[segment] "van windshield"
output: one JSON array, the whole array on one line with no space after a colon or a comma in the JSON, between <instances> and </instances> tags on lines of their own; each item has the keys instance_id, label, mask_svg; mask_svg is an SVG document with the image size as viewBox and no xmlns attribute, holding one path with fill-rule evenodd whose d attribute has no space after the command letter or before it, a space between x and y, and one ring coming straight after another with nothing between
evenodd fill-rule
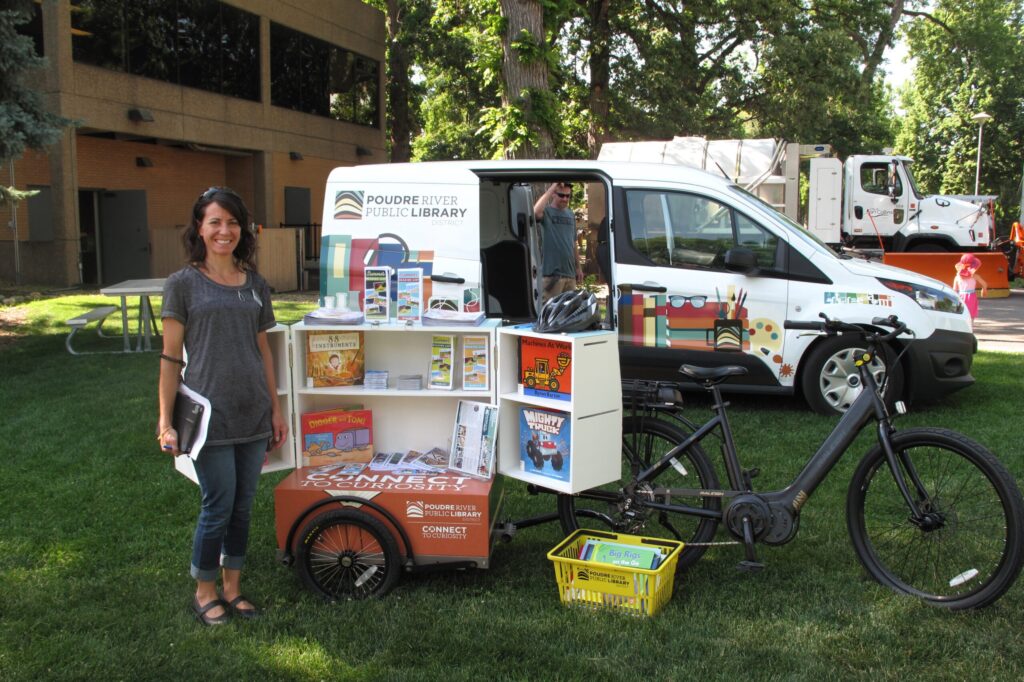
<instances>
[{"instance_id":1,"label":"van windshield","mask_svg":"<svg viewBox=\"0 0 1024 682\"><path fill-rule=\"evenodd\" d=\"M774 219L783 224L789 233L794 237L800 239L820 252L834 258L838 257L835 251L819 238L779 211L773 206L751 192L737 185L732 184L729 188L751 202Z\"/></svg>"}]
</instances>

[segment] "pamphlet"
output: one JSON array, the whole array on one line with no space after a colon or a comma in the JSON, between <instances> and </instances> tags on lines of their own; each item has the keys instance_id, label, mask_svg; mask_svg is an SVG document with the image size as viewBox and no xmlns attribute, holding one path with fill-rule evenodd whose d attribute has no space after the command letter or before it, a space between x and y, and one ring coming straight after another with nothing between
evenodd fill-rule
<instances>
[{"instance_id":1,"label":"pamphlet","mask_svg":"<svg viewBox=\"0 0 1024 682\"><path fill-rule=\"evenodd\" d=\"M386 323L390 321L390 284L391 268L386 266L369 266L364 269L364 302L363 311L366 322Z\"/></svg>"},{"instance_id":2,"label":"pamphlet","mask_svg":"<svg viewBox=\"0 0 1024 682\"><path fill-rule=\"evenodd\" d=\"M428 387L434 389L444 389L449 390L453 388L453 367L455 338L451 335L434 335L432 339L431 358Z\"/></svg>"},{"instance_id":3,"label":"pamphlet","mask_svg":"<svg viewBox=\"0 0 1024 682\"><path fill-rule=\"evenodd\" d=\"M423 268L398 268L397 273L397 310L396 317L399 322L411 321L417 323L421 321L423 309Z\"/></svg>"},{"instance_id":4,"label":"pamphlet","mask_svg":"<svg viewBox=\"0 0 1024 682\"><path fill-rule=\"evenodd\" d=\"M489 389L490 359L488 336L476 336L468 335L463 337L463 390L480 390L485 391Z\"/></svg>"},{"instance_id":5,"label":"pamphlet","mask_svg":"<svg viewBox=\"0 0 1024 682\"><path fill-rule=\"evenodd\" d=\"M498 420L498 406L474 401L459 401L456 414L455 428L453 434L451 451L448 464L449 469L472 476L488 479L493 475L495 446Z\"/></svg>"}]
</instances>

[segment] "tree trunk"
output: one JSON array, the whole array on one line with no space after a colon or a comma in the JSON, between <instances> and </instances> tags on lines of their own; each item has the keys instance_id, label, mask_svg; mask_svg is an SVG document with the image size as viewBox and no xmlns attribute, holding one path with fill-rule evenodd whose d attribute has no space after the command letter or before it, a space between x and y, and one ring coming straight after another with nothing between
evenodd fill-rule
<instances>
[{"instance_id":1,"label":"tree trunk","mask_svg":"<svg viewBox=\"0 0 1024 682\"><path fill-rule=\"evenodd\" d=\"M401 0L387 0L388 66L388 84L387 84L391 154L391 162L408 162L411 157L411 137L412 123L410 119L409 92L410 67L407 47L400 34L402 9L400 5Z\"/></svg>"},{"instance_id":2,"label":"tree trunk","mask_svg":"<svg viewBox=\"0 0 1024 682\"><path fill-rule=\"evenodd\" d=\"M502 71L503 82L502 103L505 107L514 107L522 110L527 126L535 141L524 140L514 149L510 149L506 142L505 158L550 158L554 156L554 140L537 99L549 93L548 70L543 54L545 49L544 9L538 0L500 0L501 14L507 21L507 30L502 39L503 52ZM514 46L513 42L522 42L524 32L530 35L533 54L526 54Z\"/></svg>"},{"instance_id":3,"label":"tree trunk","mask_svg":"<svg viewBox=\"0 0 1024 682\"><path fill-rule=\"evenodd\" d=\"M589 58L590 84L588 107L591 114L588 129L588 148L589 156L596 159L601 146L608 138L607 132L608 128L607 121L610 107L608 96L608 90L610 79L610 53L611 31L609 17L610 0L588 0L587 7L590 19L590 53Z\"/></svg>"}]
</instances>

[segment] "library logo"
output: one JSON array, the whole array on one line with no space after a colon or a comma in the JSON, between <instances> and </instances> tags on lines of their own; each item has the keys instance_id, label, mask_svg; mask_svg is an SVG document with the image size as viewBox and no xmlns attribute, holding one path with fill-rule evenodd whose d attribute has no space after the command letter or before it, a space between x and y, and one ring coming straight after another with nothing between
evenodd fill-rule
<instances>
[{"instance_id":1,"label":"library logo","mask_svg":"<svg viewBox=\"0 0 1024 682\"><path fill-rule=\"evenodd\" d=\"M424 510L422 501L414 500L406 500L406 512L407 518L424 518Z\"/></svg>"},{"instance_id":2,"label":"library logo","mask_svg":"<svg viewBox=\"0 0 1024 682\"><path fill-rule=\"evenodd\" d=\"M364 198L365 194L363 191L347 190L337 191L335 198L334 218L342 220L362 220L364 211Z\"/></svg>"}]
</instances>

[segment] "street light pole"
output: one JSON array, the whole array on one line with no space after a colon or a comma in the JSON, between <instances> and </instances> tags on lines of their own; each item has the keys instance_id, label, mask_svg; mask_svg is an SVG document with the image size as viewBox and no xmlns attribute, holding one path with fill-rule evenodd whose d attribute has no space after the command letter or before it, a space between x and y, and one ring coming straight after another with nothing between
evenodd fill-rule
<instances>
[{"instance_id":1,"label":"street light pole","mask_svg":"<svg viewBox=\"0 0 1024 682\"><path fill-rule=\"evenodd\" d=\"M980 180L980 171L982 143L983 127L985 123L993 118L992 116L983 111L971 117L971 120L979 124L976 166L976 177L974 193L975 197L979 194Z\"/></svg>"}]
</instances>

